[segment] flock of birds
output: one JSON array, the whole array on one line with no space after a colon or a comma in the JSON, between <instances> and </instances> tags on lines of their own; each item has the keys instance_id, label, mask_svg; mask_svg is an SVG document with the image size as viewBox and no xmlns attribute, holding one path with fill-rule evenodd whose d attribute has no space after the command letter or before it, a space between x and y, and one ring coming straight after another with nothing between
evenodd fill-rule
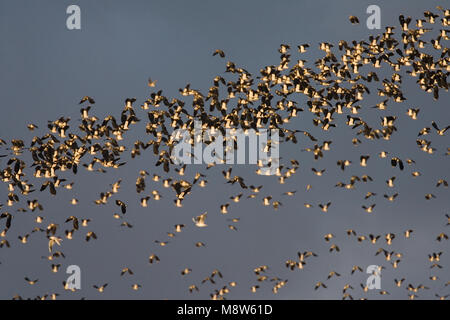
<instances>
[{"instance_id":1,"label":"flock of birds","mask_svg":"<svg viewBox=\"0 0 450 320\"><path fill-rule=\"evenodd\" d=\"M188 180L189 166L175 164L170 154L176 143L171 133L176 129L194 130L194 121L199 120L204 126L224 133L226 129L240 128L245 131L266 128L279 130L281 143L296 143L301 139L311 144L301 155L310 154L318 163L332 148L332 141L319 141L312 132L287 128L292 120L309 111L313 118L313 125L321 132L333 131L336 126L346 125L355 133L352 142L356 147L366 140L390 139L397 131L397 117L393 105L407 100L401 89L402 72L416 80L418 87L438 100L442 90L448 91L448 76L450 72L450 51L445 44L449 39L450 10L438 7L438 14L426 11L423 18L413 22L410 17L399 16L401 36L397 39L394 27L386 27L385 31L364 41L340 41L337 46L324 42L318 45L324 56L314 62L315 68L308 68L306 60L298 60L291 66L290 45L282 44L279 49L280 64L263 67L256 79L246 70L229 61L225 73L237 78L233 81L217 75L206 95L188 85L179 90L181 96L192 101L190 105L185 100L163 96L162 90L152 92L139 108L145 112L147 139L137 140L131 148L120 143L127 133L142 120L136 111L136 99L126 99L124 108L119 117L108 115L102 120L90 114L96 101L87 95L80 101L81 115L78 130L70 126L72 119L62 117L48 123L49 132L33 138L29 144L20 139L0 140L0 178L6 185L8 194L0 208L0 249L5 250L23 244L40 235L48 240L48 258L52 272L58 272L61 265L58 260L64 258L64 241L72 240L79 232L87 242L97 240L97 232L90 229L90 219L77 216L65 217L64 223L49 222L42 214L44 207L35 194L48 192L55 197L63 189L72 190L78 170L102 173L128 165L123 156L130 153L131 160L142 155L149 148L157 158L156 167L162 167L164 174L159 175L140 169L136 182L136 191L140 198L140 205L145 208L162 198L160 190L153 190L145 196L149 179L173 192L175 207L183 207L183 201L198 188L203 188L208 184L206 171L196 173ZM261 205L279 209L283 203L274 195L260 196L264 186L255 186L245 177L233 175L233 166L222 171L225 182L239 189L239 193L231 196L229 202L220 204L220 214L227 215L230 206L243 200L244 192L249 192L247 199L260 198ZM345 233L357 241L384 245L374 254L384 256L389 268L398 268L404 254L388 249L394 240L413 237L413 229L405 230L403 235L390 233L362 235L350 228ZM348 171L354 166L367 167L377 156L399 170L399 175L410 166L413 178L421 175L413 159L400 157L387 151L360 155L359 160L343 159L336 162L337 170ZM450 154L450 147L443 153L432 146L432 137L446 136L449 127L441 119L423 128L416 138L417 147L427 154L447 158ZM120 197L121 180L117 180L94 201L96 206L105 206L111 201L115 206L114 218L120 220L123 227L133 228L126 220L128 203ZM365 95L370 95L368 84L380 85L376 93L382 100L373 107L382 114L379 124L371 124L360 116ZM289 281L270 272L268 265L254 267L256 279L251 292L259 290L262 283L270 283L275 295ZM15 217L26 212L32 212L35 226L28 234L11 237ZM292 159L287 163L280 163L275 176L280 186L299 172L301 160ZM307 268L307 261L318 258L314 251L299 251L298 255L281 263L291 271ZM366 174L361 176L352 175L348 181L335 183L337 188L353 189L360 183L368 183L376 179ZM406 288L409 298L413 299L429 286L409 284L403 279L396 279L394 285ZM386 190L382 196L393 203L399 193L394 189L399 177L393 176L386 179ZM223 299L239 283L231 281L210 293L211 299ZM180 223L167 233L169 240L155 240L156 247L166 247L187 225ZM199 228L208 227L207 211L192 216L192 223ZM445 268L440 263L441 252L430 252L428 258L432 270ZM332 206L331 200L318 204L304 203L304 208L316 208L325 214ZM325 289L329 279L341 276L343 272L331 271L325 280L317 282L313 290ZM216 284L224 275L216 268L201 281ZM444 229L431 236L437 243L448 246L448 235ZM334 241L335 235L331 233L324 236L331 252L339 253L341 249ZM356 291L350 283L342 289L342 299L353 299ZM59 290L35 298L42 299L55 299L61 290L72 290L66 282ZM420 119L420 109L409 108L406 115L412 120ZM149 265L164 263L157 253L151 253L148 258ZM436 178L436 188L448 188L446 176ZM382 67L391 69L391 76L383 79L376 71ZM239 218L230 218L228 228L238 232ZM374 204L362 204L362 210L375 215ZM328 169L312 167L311 171L320 178ZM305 43L297 46L299 54L307 52L311 46ZM107 284L91 284L100 293L108 289ZM200 290L201 284L192 284L186 289L192 293ZM355 265L349 273L364 272L365 266ZM431 200L437 197L432 190L424 194L424 199ZM364 200L375 198L378 192L366 192ZM217 49L212 55L225 59L225 52ZM281 193L287 197L295 197L297 189ZM193 270L187 267L179 272L186 278ZM29 285L38 285L38 279L24 278ZM450 225L450 217L447 213L443 219L443 227ZM126 266L120 276L135 274ZM296 94L306 99L304 107L299 103ZM40 129L34 124L28 124L28 130L33 131ZM350 23L359 23L358 17L350 16ZM134 283L131 289L140 290L142 284ZM433 25L440 25L438 35L434 34ZM157 82L149 79L148 86L154 88ZM368 292L367 284L361 283L362 292ZM429 281L442 281L438 276L431 276ZM70 203L76 206L80 201L74 197ZM217 164L204 164L207 171ZM380 295L389 295L388 290L379 290ZM205 246L205 242L196 242L195 247ZM435 294L437 298L444 299L449 296ZM450 283L444 281L443 286L447 287ZM269 139L267 149L273 143ZM14 299L23 299L19 294Z\"/></svg>"}]
</instances>

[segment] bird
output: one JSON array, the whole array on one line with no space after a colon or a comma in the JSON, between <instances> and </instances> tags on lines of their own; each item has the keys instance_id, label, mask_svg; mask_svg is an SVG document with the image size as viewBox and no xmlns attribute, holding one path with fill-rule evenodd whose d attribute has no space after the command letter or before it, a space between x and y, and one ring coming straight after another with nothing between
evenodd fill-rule
<instances>
[{"instance_id":1,"label":"bird","mask_svg":"<svg viewBox=\"0 0 450 320\"><path fill-rule=\"evenodd\" d=\"M160 261L159 257L154 254L151 254L149 257L149 263L151 264L156 263Z\"/></svg>"},{"instance_id":2,"label":"bird","mask_svg":"<svg viewBox=\"0 0 450 320\"><path fill-rule=\"evenodd\" d=\"M31 123L27 125L28 130L31 131L35 131L33 130L38 129L38 126L34 124Z\"/></svg>"},{"instance_id":3,"label":"bird","mask_svg":"<svg viewBox=\"0 0 450 320\"><path fill-rule=\"evenodd\" d=\"M207 214L207 212L204 213L192 219L193 221L197 227L207 227L207 224L205 222Z\"/></svg>"},{"instance_id":4,"label":"bird","mask_svg":"<svg viewBox=\"0 0 450 320\"><path fill-rule=\"evenodd\" d=\"M86 235L85 241L86 240L88 243L91 239L95 239L95 240L97 239L97 235L92 231L89 231Z\"/></svg>"},{"instance_id":5,"label":"bird","mask_svg":"<svg viewBox=\"0 0 450 320\"><path fill-rule=\"evenodd\" d=\"M229 203L225 204L220 206L221 212L223 214L227 214L228 212Z\"/></svg>"},{"instance_id":6,"label":"bird","mask_svg":"<svg viewBox=\"0 0 450 320\"><path fill-rule=\"evenodd\" d=\"M156 86L156 82L158 81L154 80L153 79L153 82L151 78L148 78L148 87L154 87Z\"/></svg>"},{"instance_id":7,"label":"bird","mask_svg":"<svg viewBox=\"0 0 450 320\"><path fill-rule=\"evenodd\" d=\"M310 169L318 176L322 176L326 169L321 170L317 170L314 168Z\"/></svg>"},{"instance_id":8,"label":"bird","mask_svg":"<svg viewBox=\"0 0 450 320\"><path fill-rule=\"evenodd\" d=\"M411 119L416 120L417 120L418 112L419 114L420 109L413 109L411 108L407 110L407 114Z\"/></svg>"},{"instance_id":9,"label":"bird","mask_svg":"<svg viewBox=\"0 0 450 320\"><path fill-rule=\"evenodd\" d=\"M132 270L130 268L126 267L124 268L123 268L120 275L122 276L126 274L132 275L134 274Z\"/></svg>"},{"instance_id":10,"label":"bird","mask_svg":"<svg viewBox=\"0 0 450 320\"><path fill-rule=\"evenodd\" d=\"M375 204L370 205L369 207L366 207L364 204L362 207L367 213L371 213L373 212L373 208L377 205Z\"/></svg>"},{"instance_id":11,"label":"bird","mask_svg":"<svg viewBox=\"0 0 450 320\"><path fill-rule=\"evenodd\" d=\"M444 240L448 240L449 239L448 235L442 232L443 233L441 233L437 236L436 240L440 242L440 241Z\"/></svg>"},{"instance_id":12,"label":"bird","mask_svg":"<svg viewBox=\"0 0 450 320\"><path fill-rule=\"evenodd\" d=\"M314 289L315 290L319 289L320 287L327 288L327 287L324 283L319 281L319 282L316 283Z\"/></svg>"},{"instance_id":13,"label":"bird","mask_svg":"<svg viewBox=\"0 0 450 320\"><path fill-rule=\"evenodd\" d=\"M192 272L192 269L188 268L186 268L181 271L181 275L186 275Z\"/></svg>"},{"instance_id":14,"label":"bird","mask_svg":"<svg viewBox=\"0 0 450 320\"><path fill-rule=\"evenodd\" d=\"M409 229L404 232L405 238L410 238L413 231L412 229Z\"/></svg>"},{"instance_id":15,"label":"bird","mask_svg":"<svg viewBox=\"0 0 450 320\"><path fill-rule=\"evenodd\" d=\"M442 185L442 186L447 187L448 187L448 183L447 181L443 179L439 179L436 185L436 187L438 187Z\"/></svg>"},{"instance_id":16,"label":"bird","mask_svg":"<svg viewBox=\"0 0 450 320\"><path fill-rule=\"evenodd\" d=\"M123 202L120 200L116 200L116 205L120 207L122 214L125 214L127 210L127 205Z\"/></svg>"},{"instance_id":17,"label":"bird","mask_svg":"<svg viewBox=\"0 0 450 320\"><path fill-rule=\"evenodd\" d=\"M199 292L199 288L195 285L190 285L189 288L188 287L190 293L192 293L195 289L195 291Z\"/></svg>"},{"instance_id":18,"label":"bird","mask_svg":"<svg viewBox=\"0 0 450 320\"><path fill-rule=\"evenodd\" d=\"M445 127L446 128L440 129L439 128L435 122L433 121L432 120L432 125L434 129L435 129L437 134L441 136L445 135L445 133L450 127L450 125Z\"/></svg>"},{"instance_id":19,"label":"bird","mask_svg":"<svg viewBox=\"0 0 450 320\"><path fill-rule=\"evenodd\" d=\"M251 287L251 292L255 293L256 291L259 287L260 286L256 285Z\"/></svg>"},{"instance_id":20,"label":"bird","mask_svg":"<svg viewBox=\"0 0 450 320\"><path fill-rule=\"evenodd\" d=\"M353 275L356 271L363 272L363 269L360 267L356 265L352 267L351 274Z\"/></svg>"},{"instance_id":21,"label":"bird","mask_svg":"<svg viewBox=\"0 0 450 320\"><path fill-rule=\"evenodd\" d=\"M342 276L338 273L334 271L333 271L329 272L329 273L327 277L327 280L335 276L335 277L339 277Z\"/></svg>"},{"instance_id":22,"label":"bird","mask_svg":"<svg viewBox=\"0 0 450 320\"><path fill-rule=\"evenodd\" d=\"M353 24L359 24L359 19L355 16L349 16L349 21Z\"/></svg>"},{"instance_id":23,"label":"bird","mask_svg":"<svg viewBox=\"0 0 450 320\"><path fill-rule=\"evenodd\" d=\"M95 100L92 98L88 96L84 96L79 103L80 104L81 104L87 101L87 102L91 104L95 104Z\"/></svg>"},{"instance_id":24,"label":"bird","mask_svg":"<svg viewBox=\"0 0 450 320\"><path fill-rule=\"evenodd\" d=\"M175 225L175 232L180 233L185 226L184 224L179 224Z\"/></svg>"},{"instance_id":25,"label":"bird","mask_svg":"<svg viewBox=\"0 0 450 320\"><path fill-rule=\"evenodd\" d=\"M297 46L298 48L298 52L301 53L305 53L309 47L309 44L305 43L306 44L302 44Z\"/></svg>"},{"instance_id":26,"label":"bird","mask_svg":"<svg viewBox=\"0 0 450 320\"><path fill-rule=\"evenodd\" d=\"M319 204L318 206L320 207L323 212L328 212L328 208L331 206L331 202L326 203L328 204Z\"/></svg>"},{"instance_id":27,"label":"bird","mask_svg":"<svg viewBox=\"0 0 450 320\"><path fill-rule=\"evenodd\" d=\"M361 155L360 158L360 165L364 167L368 166L367 165L367 162L370 157L369 155Z\"/></svg>"},{"instance_id":28,"label":"bird","mask_svg":"<svg viewBox=\"0 0 450 320\"><path fill-rule=\"evenodd\" d=\"M107 283L101 286L95 285L93 285L93 289L94 287L99 293L103 293L108 284Z\"/></svg>"},{"instance_id":29,"label":"bird","mask_svg":"<svg viewBox=\"0 0 450 320\"><path fill-rule=\"evenodd\" d=\"M62 239L56 236L49 236L48 246L49 252L52 252L54 244L55 245L61 246L61 243Z\"/></svg>"},{"instance_id":30,"label":"bird","mask_svg":"<svg viewBox=\"0 0 450 320\"><path fill-rule=\"evenodd\" d=\"M389 185L387 186L391 188L394 187L394 182L396 178L395 176L393 177L392 177L386 181L386 184Z\"/></svg>"},{"instance_id":31,"label":"bird","mask_svg":"<svg viewBox=\"0 0 450 320\"><path fill-rule=\"evenodd\" d=\"M217 49L213 52L213 56L219 55L221 58L225 58L225 54L224 51L220 50L221 49Z\"/></svg>"},{"instance_id":32,"label":"bird","mask_svg":"<svg viewBox=\"0 0 450 320\"><path fill-rule=\"evenodd\" d=\"M142 289L142 285L136 283L132 285L132 289L136 291L140 289L141 287Z\"/></svg>"},{"instance_id":33,"label":"bird","mask_svg":"<svg viewBox=\"0 0 450 320\"><path fill-rule=\"evenodd\" d=\"M389 201L393 202L398 195L398 193L396 193L390 196L386 194L384 194L384 198L388 199Z\"/></svg>"},{"instance_id":34,"label":"bird","mask_svg":"<svg viewBox=\"0 0 450 320\"><path fill-rule=\"evenodd\" d=\"M339 252L340 250L339 246L335 245L337 244L332 244L329 249L330 252L334 251Z\"/></svg>"},{"instance_id":35,"label":"bird","mask_svg":"<svg viewBox=\"0 0 450 320\"><path fill-rule=\"evenodd\" d=\"M31 280L27 277L24 278L26 282L30 285L35 285L39 280L40 279Z\"/></svg>"}]
</instances>

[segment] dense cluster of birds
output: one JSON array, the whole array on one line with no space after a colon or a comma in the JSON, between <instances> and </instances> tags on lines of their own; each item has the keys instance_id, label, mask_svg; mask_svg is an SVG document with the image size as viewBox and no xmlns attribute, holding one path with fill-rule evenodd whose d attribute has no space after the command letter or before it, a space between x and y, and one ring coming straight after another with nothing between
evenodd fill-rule
<instances>
[{"instance_id":1,"label":"dense cluster of birds","mask_svg":"<svg viewBox=\"0 0 450 320\"><path fill-rule=\"evenodd\" d=\"M140 170L136 180L136 191L144 208L163 197L158 189L146 194L149 179L172 192L175 207L183 207L183 201L198 188L203 188L208 184L206 171L218 164L211 163L188 179L189 166L176 164L171 154L177 142L171 133L178 128L194 133L194 121L201 121L204 129L213 129L224 134L226 129L258 130L263 128L279 130L281 143L296 144L301 138L312 145L302 150L302 156L310 154L317 162L332 149L332 140L320 142L313 132L289 128L289 124L303 112L310 112L314 126L319 130L332 132L337 126L348 126L353 131L352 144L358 146L365 140L389 140L398 131L396 122L399 116L393 105L406 101L401 85L404 75L414 78L419 88L438 100L443 91L448 91L450 67L450 52L448 48L450 10L438 7L438 13L424 12L424 17L413 22L410 17L399 16L400 27L386 27L384 32L365 41L340 42L336 45L322 41L318 48L325 53L309 68L306 60L291 61L290 45L282 44L279 49L280 64L263 67L256 78L243 68L230 61L226 63L225 73L236 80L227 80L221 75L216 76L206 95L188 85L178 91L185 100L163 96L162 90L151 89L150 97L137 108L135 98L126 99L124 108L118 117L110 115L100 119L91 114L96 101L88 95L80 100L81 115L78 127L73 127L71 119L62 117L47 124L48 132L32 138L31 143L18 139L7 141L0 139L0 178L7 186L7 195L0 207L0 250L27 243L37 236L44 236L48 243L48 258L52 272L58 272L61 265L56 261L65 257L62 244L81 232L86 242L97 240L98 231L90 229L90 219L77 216L64 217L63 223L49 222L41 215L45 207L35 194L47 192L56 197L61 189L72 190L78 170L102 173L128 165L123 156L128 153L131 159L142 156L148 148L156 158L155 166L164 169L161 175ZM248 199L260 198L261 206L271 206L276 211L282 206L281 197L295 197L297 190L286 191L278 195L260 195L264 185L255 186L245 177L233 175L233 166L222 170L225 182L239 189L239 193L231 195L227 203L218 204L220 214L227 215L231 205L241 202L245 192ZM392 242L413 237L415 231L408 229L403 234L360 234L350 228L344 232L356 241L384 245L374 252L385 257L389 267L398 268L404 254L389 249ZM421 175L413 159L400 157L387 151L381 151L376 154L361 154L358 159L342 159L336 162L337 170L348 171L353 166L367 167L378 157L401 172L409 170L414 178ZM433 147L431 138L446 135L449 127L440 118L421 129L416 138L417 147L427 154L437 154L446 159L450 154L450 147L444 152ZM112 202L116 206L114 216L125 228L134 228L126 219L127 201L119 196L122 180L118 180L98 195L94 206L102 206ZM255 292L267 282L276 295L289 281L277 275L273 266L255 266L255 285L248 289ZM370 94L369 83L379 86L376 92L381 101L372 107L382 114L379 124L361 118L360 111L369 107L363 104L364 97ZM145 141L138 140L130 147L120 144L128 132L143 119L135 109L141 109L147 119ZM35 226L28 234L11 237L10 232L15 227L14 218L24 212L34 213ZM300 250L297 255L279 264L293 271L307 268L309 260L318 258L317 252ZM286 163L280 163L274 177L280 185L298 174L301 160L291 159ZM365 272L364 266L355 265L352 270L332 271L311 290L324 290L328 281L345 273ZM336 188L353 189L359 184L372 182L374 177L351 175L348 181L337 181ZM412 300L429 286L408 284L403 278L395 281L395 287L404 287ZM383 198L394 203L399 193L394 188L399 176L387 177ZM224 299L231 290L239 284L235 281L227 281L210 293L211 299ZM193 293L198 291L205 282L215 284L225 276L216 268L201 283L191 285L186 289ZM188 225L180 223L168 232L168 240L154 240L157 248L166 246ZM304 207L326 213L333 208L332 200L321 203L303 203ZM200 228L208 227L207 212L199 212L192 217L193 226ZM324 236L331 254L338 254L341 249L333 233ZM433 252L428 255L431 269L441 269L440 257L444 252ZM431 236L433 241L447 246L448 235L444 229ZM350 283L342 289L342 299L353 299L356 291ZM71 290L67 283L62 283L60 290L36 297L40 299L56 299L61 289ZM369 214L376 214L376 203L364 203L360 208ZM420 119L420 109L411 107L406 114L412 120ZM239 217L227 219L229 229L238 232ZM163 263L156 252L148 256L149 265ZM448 188L446 176L436 179L436 188ZM318 178L331 169L316 167L310 169ZM380 68L389 68L391 77L383 78L376 72ZM91 285L100 293L109 290L106 283ZM300 55L310 50L310 43L296 46ZM428 201L437 197L431 189L423 195ZM376 197L378 191L364 194L364 201ZM134 272L126 266L119 274L132 276ZM221 49L212 53L220 59L227 57ZM187 267L179 272L187 278L193 270ZM25 278L28 285L37 285L38 279ZM40 127L30 123L27 128L33 132ZM450 225L448 213L444 218L443 227ZM157 82L149 78L148 86L153 89ZM351 16L349 20L354 24L359 23L358 17ZM138 291L142 285L136 282L131 288ZM368 292L367 284L361 283L362 292ZM77 206L80 200L74 197L70 203ZM438 276L432 276L429 281L442 281ZM205 242L196 242L195 247L205 246ZM439 25L437 36L434 32L433 25ZM389 295L389 291L381 290L380 295ZM395 29L400 29L400 38L396 36ZM268 140L267 149L271 148L272 141ZM448 297L435 294L440 300ZM303 105L299 97L306 99Z\"/></svg>"}]
</instances>

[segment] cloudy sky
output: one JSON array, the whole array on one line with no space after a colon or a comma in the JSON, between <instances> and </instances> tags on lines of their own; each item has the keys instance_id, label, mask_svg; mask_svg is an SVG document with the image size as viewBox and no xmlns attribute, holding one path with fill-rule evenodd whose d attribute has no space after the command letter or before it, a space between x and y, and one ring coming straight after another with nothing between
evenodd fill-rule
<instances>
[{"instance_id":1,"label":"cloudy sky","mask_svg":"<svg viewBox=\"0 0 450 320\"><path fill-rule=\"evenodd\" d=\"M319 141L332 140L331 150L319 162L301 149L313 146L310 140L301 136L298 144L283 144L279 154L286 162L295 157L300 163L299 173L282 185L273 177L257 176L253 165L233 166L233 174L244 176L248 184L264 186L258 199L248 199L246 190L241 202L231 204L227 215L220 214L220 204L231 203L229 197L241 193L238 185L226 184L221 173L225 165L207 170L202 165L188 166L189 175L199 172L207 174L208 188L196 188L179 209L173 205L173 193L148 179L146 194L158 189L164 197L159 201L151 200L148 208L141 208L134 184L141 169L152 174L162 174L150 149L137 159L125 159L128 165L105 174L80 171L77 176L64 175L75 183L73 191L60 190L55 198L46 192L30 196L39 199L45 210L41 213L15 213L13 208L0 209L14 214L13 225L7 236L12 246L0 248L0 298L9 299L17 294L31 298L58 291L62 298L117 299L208 299L214 290L236 281L227 299L340 299L345 283L355 287L350 292L354 298L387 298L375 290L364 293L360 286L370 276L364 272L350 275L352 266L384 265L381 287L390 293L388 298L405 299L409 296L404 284L423 284L431 288L418 293L422 299L450 293L444 283L449 281L447 243L437 242L436 235L447 230L445 214L449 212L448 188L435 188L438 179L448 179L449 164L445 154L449 137L433 134L430 138L438 152L429 156L416 147L417 132L435 120L442 128L450 124L448 105L449 94L443 91L438 102L418 88L414 79L405 76L402 89L407 100L383 115L396 115L398 132L388 141L365 141L355 148L350 141L355 135L342 117L328 134L313 126L309 112L303 112L290 127L311 132ZM312 49L302 57L312 63L323 54L318 49L319 42L360 41L383 31L386 26L397 25L399 14L422 19L424 10L436 11L437 1L198 1L106 1L5 0L0 2L0 98L1 102L0 139L24 139L28 144L34 135L45 135L47 121L70 116L73 128L79 124L79 99L87 94L97 101L90 113L102 119L108 114L119 115L127 98L136 98L137 115L145 122L148 116L137 107L150 96L147 80L150 76L166 96L180 98L178 93L187 83L206 94L216 74L224 75L226 61L231 60L257 77L261 68L279 63L278 47L283 43L292 45L293 62L300 58L295 46L308 42ZM49 255L44 234L33 234L25 246L16 237L28 233L36 226L34 219L37 214L45 216L43 227L52 222L59 224L63 230L70 227L63 222L71 215L92 220L88 229L96 232L99 240L84 242L85 229L76 234L73 240L63 240L61 249L67 257L54 263L40 257ZM288 279L288 284L275 295L271 291L272 283L258 283L253 268L268 264L267 276ZM80 265L82 289L74 293L64 291L61 284L69 276L64 272L68 265ZM403 159L413 158L417 163L401 172L376 155L383 149ZM380 101L375 88L362 104L361 115L377 124L381 114L371 107ZM318 254L318 258L309 258L304 270L289 271L283 264L288 259L297 259L297 252L309 250ZM92 203L119 178L123 179L121 191L108 205L100 207ZM366 28L366 8L375 3L381 8L381 31ZM358 184L354 191L333 187L339 181L348 181L353 174L373 176L374 182ZM68 30L66 8L75 3L81 8L81 30ZM114 204L116 198L128 203L126 219L134 228L124 228L112 215L119 210ZM399 268L395 269L382 255L374 256L379 247L404 254ZM127 133L124 143L130 148L136 139L147 140L144 123ZM348 237L344 231L353 228L360 235L382 235L375 245ZM167 234L179 222L187 227L163 248L153 242L168 240ZM262 206L262 196L270 195L283 203L279 210ZM196 228L191 218L208 211L208 228ZM430 269L428 254L441 251L441 269ZM200 282L218 268L224 276L214 284ZM325 281L332 269L342 275L326 281L327 288L313 289L317 281ZM336 160L352 159L353 165L343 173L337 168ZM420 108L419 119L415 122L405 115L407 108ZM369 167L358 166L360 155L370 154ZM5 183L0 190L0 203L6 204L8 191ZM162 260L159 264L149 266L148 257L153 252ZM383 198L383 193L400 193L393 204ZM383 238L388 233L397 234L393 244L388 247ZM386 188L385 179L397 176L395 189ZM374 214L367 214L360 206L376 203ZM237 231L228 230L229 219L238 217ZM310 168L327 169L323 177L314 176ZM349 15L357 15L362 23L353 26L348 20ZM211 56L215 49L225 50L226 59ZM321 212L317 205L331 201L328 213ZM123 267L132 268L134 275L119 276ZM51 273L51 263L62 264L59 273ZM188 286L195 283L201 291L190 295ZM414 229L412 239L405 239L402 234L407 229ZM92 285L109 284L102 295ZM401 289L394 286L395 279L407 278ZM366 191L377 192L377 197L364 201ZM332 243L339 245L340 253L327 251ZM40 280L35 286L28 285L23 277ZM30 133L26 127L31 122L40 128ZM330 243L325 242L324 235L330 233L336 236ZM282 196L282 192L297 190L295 197ZM390 78L390 71L382 69L378 76ZM426 202L425 193L433 193L437 198ZM193 273L183 276L179 273L185 268L191 268ZM73 196L80 200L79 206L69 205ZM132 291L131 284L142 284L140 291ZM249 290L255 283L261 286L255 294ZM206 247L195 248L196 241L206 242ZM413 170L423 174L416 179L411 176ZM429 281L430 275L438 275L439 281ZM313 208L305 209L304 202L314 204ZM304 98L298 103L307 111ZM7 162L2 159L0 165L3 170ZM306 184L312 184L312 190L306 191Z\"/></svg>"}]
</instances>

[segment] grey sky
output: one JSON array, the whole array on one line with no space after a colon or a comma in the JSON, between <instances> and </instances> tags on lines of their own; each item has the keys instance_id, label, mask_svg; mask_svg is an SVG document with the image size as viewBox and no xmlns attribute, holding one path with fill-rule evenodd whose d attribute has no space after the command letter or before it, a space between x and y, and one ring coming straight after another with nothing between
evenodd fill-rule
<instances>
[{"instance_id":1,"label":"grey sky","mask_svg":"<svg viewBox=\"0 0 450 320\"><path fill-rule=\"evenodd\" d=\"M140 170L161 174L150 150L117 171L93 174L81 169L76 178L73 192L60 190L55 198L46 192L32 195L44 204L44 226L53 221L65 229L64 220L71 215L93 219L88 229L98 233L98 240L87 243L83 239L86 229L77 233L74 240L64 240L61 250L66 254L60 272L53 274L50 269L51 262L40 258L49 252L44 234L31 235L29 244L22 245L16 237L32 231L35 213L15 213L13 228L8 232L11 248L0 248L0 298L8 299L17 294L27 297L57 292L64 298L208 299L210 293L231 281L239 283L226 297L230 299L341 299L343 286L349 282L355 289L350 291L353 297L381 298L376 289L365 294L358 285L365 282L368 275L360 272L350 277L351 266L385 265L387 269L382 271L382 289L390 292L389 298L406 299L406 287L394 288L393 279L406 278L406 283L428 285L431 289L418 293L422 299L450 293L442 284L449 280L448 242L439 243L435 239L440 232L449 232L444 214L449 212L448 188L434 188L439 178L448 180L449 164L444 154L448 144L448 136L432 136L433 145L438 151L430 157L416 147L417 132L434 120L442 127L450 124L448 106L449 94L442 91L438 102L418 88L415 80L405 76L402 88L408 100L384 113L397 115L398 132L388 141L366 141L356 149L350 142L354 134L340 118L339 127L326 134L313 125L304 98L300 104L305 110L292 125L298 129L311 131L319 141L332 140L331 150L320 161L314 161L311 154L299 150L314 145L301 135L299 144L282 146L280 154L285 161L294 157L300 161L300 173L280 186L275 179L254 175L255 165L234 166L233 174L245 176L249 184L264 186L258 199L244 199L238 204L230 204L229 215L220 215L219 206L241 191L238 186L225 184L221 172L226 166L206 170L201 166L188 168L192 176L197 170L207 174L208 188L194 190L180 210L173 205L174 195L147 178L147 194L155 188L161 191L164 199L150 202L149 208L141 209L134 185ZM223 74L228 59L257 76L261 67L279 63L278 46L283 42L292 46L292 64L299 58L295 46L308 42L312 48L305 56L311 66L321 54L317 48L319 42L358 41L383 31L385 26L398 24L398 14L422 19L424 10L436 11L435 5L446 5L443 1L168 1L41 1L3 0L0 4L0 111L0 139L23 138L29 142L34 135L43 134L48 121L64 116L72 118L71 127L78 126L79 99L86 94L97 101L91 112L101 119L108 114L120 115L125 98L136 97L136 110L149 95L148 76L157 81L157 86L168 97L180 97L177 90L188 84L206 94L216 74ZM290 280L275 296L269 283L264 283L255 294L249 288L257 283L253 268L268 264L268 275ZM71 264L80 265L82 272L82 290L76 293L63 292L62 283L67 277L64 270ZM349 239L344 232L350 227L362 235L395 233L397 237L390 247L381 238L376 245ZM381 150L416 161L415 169L407 166L404 173L391 167L388 160L376 157ZM315 251L320 257L309 259L304 270L289 271L283 264L288 259L297 259L297 251ZM123 181L121 191L107 206L99 207L92 202L120 177ZM72 3L81 7L82 29L70 31L66 28L66 9ZM381 30L368 30L365 25L366 9L372 3L381 7ZM361 114L377 124L381 114L369 108L381 100L372 85L372 93L363 103ZM371 184L360 183L354 191L334 188L336 183L366 173L375 178ZM405 254L398 270L374 252L381 247ZM123 228L112 216L116 211L115 198L128 203L126 220L133 225L132 229ZM187 227L164 247L158 247L153 241L167 239L167 234L179 222ZM124 143L131 147L136 139L147 140L143 123L129 133ZM199 283L217 267L225 277L215 285ZM262 197L269 194L284 204L278 211L261 205ZM208 210L208 228L197 229L190 219ZM431 269L427 254L443 251L440 270ZM332 269L342 276L328 280L326 289L313 290L316 281L324 281ZM338 159L350 159L354 164L343 173L335 166ZM405 115L406 109L421 108L418 121L413 121ZM229 230L227 218L240 217L237 232ZM361 154L371 154L367 169L357 165ZM398 177L394 190L388 190L384 181L394 175ZM162 259L158 265L148 265L148 255L155 253ZM321 213L316 204L332 201L329 213ZM360 205L377 203L373 215L366 214ZM0 203L6 203L8 191L5 183L0 190ZM399 198L391 204L382 195L399 192ZM226 61L211 55L218 48L225 50ZM120 277L122 267L131 267L135 275ZM362 23L354 27L348 20L349 15L357 15ZM310 168L328 169L323 177L314 176ZM340 245L341 253L327 252L331 242ZM110 284L101 295L91 285ZM28 132L26 125L32 122L40 127L35 133ZM366 191L374 191L378 196L367 201L363 199ZM36 286L28 286L24 278L40 278ZM200 289L199 293L189 294L188 287L195 283ZM402 232L414 228L412 239L404 239ZM327 244L322 237L331 232L337 237ZM281 196L284 191L299 190L294 197ZM185 277L179 273L187 266L194 271ZM144 286L137 293L130 288L135 282ZM142 122L148 121L145 111L137 110ZM431 192L438 197L428 202L423 197ZM71 197L81 200L78 206L70 206ZM195 241L204 241L207 247L195 248ZM440 277L434 284L428 279L433 273ZM410 173L419 170L423 176L414 179ZM305 209L304 202L313 203L315 208ZM312 191L304 191L307 184L313 185ZM380 71L380 76L387 77L389 73Z\"/></svg>"}]
</instances>

